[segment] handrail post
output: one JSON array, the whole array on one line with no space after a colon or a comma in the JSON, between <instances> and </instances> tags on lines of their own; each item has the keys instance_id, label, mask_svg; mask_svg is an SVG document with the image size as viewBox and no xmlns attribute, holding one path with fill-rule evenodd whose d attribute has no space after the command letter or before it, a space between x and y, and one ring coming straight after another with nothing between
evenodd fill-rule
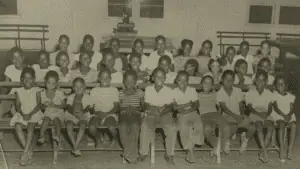
<instances>
[{"instance_id":1,"label":"handrail post","mask_svg":"<svg viewBox=\"0 0 300 169\"><path fill-rule=\"evenodd\" d=\"M18 37L18 47L21 48L20 37L20 26L17 26L18 33L17 31Z\"/></svg>"}]
</instances>

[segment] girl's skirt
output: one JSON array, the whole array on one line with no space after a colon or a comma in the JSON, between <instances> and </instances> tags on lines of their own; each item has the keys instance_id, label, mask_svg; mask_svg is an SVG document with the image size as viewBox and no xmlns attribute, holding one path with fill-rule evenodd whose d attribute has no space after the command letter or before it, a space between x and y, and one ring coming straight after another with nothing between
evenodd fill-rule
<instances>
[{"instance_id":1,"label":"girl's skirt","mask_svg":"<svg viewBox=\"0 0 300 169\"><path fill-rule=\"evenodd\" d=\"M19 113L14 114L14 115L11 120L10 122L10 126L15 126L15 124L19 123L25 125L23 126L27 126L29 122L30 123L36 123L41 124L42 120L44 116L44 114L40 111L38 112L32 116L29 120L24 120L22 115Z\"/></svg>"}]
</instances>

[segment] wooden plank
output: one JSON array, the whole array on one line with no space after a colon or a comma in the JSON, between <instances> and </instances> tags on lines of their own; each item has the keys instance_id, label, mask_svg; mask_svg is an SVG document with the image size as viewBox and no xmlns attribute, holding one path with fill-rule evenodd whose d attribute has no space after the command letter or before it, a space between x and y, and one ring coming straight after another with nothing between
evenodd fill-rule
<instances>
[{"instance_id":1,"label":"wooden plank","mask_svg":"<svg viewBox=\"0 0 300 169\"><path fill-rule=\"evenodd\" d=\"M45 30L31 29L0 29L0 33L1 31L6 32L19 32L17 31L22 32L49 32L49 30Z\"/></svg>"},{"instance_id":2,"label":"wooden plank","mask_svg":"<svg viewBox=\"0 0 300 169\"><path fill-rule=\"evenodd\" d=\"M25 37L27 38L20 37L22 38L14 37L0 37L0 40L49 40L49 38L44 38L46 39L40 38L33 38Z\"/></svg>"},{"instance_id":3,"label":"wooden plank","mask_svg":"<svg viewBox=\"0 0 300 169\"><path fill-rule=\"evenodd\" d=\"M240 46L240 44L232 44L226 43L220 44L219 42L218 46L223 46L221 45L226 46ZM250 46L260 47L259 46L261 45L256 45L250 44Z\"/></svg>"},{"instance_id":4,"label":"wooden plank","mask_svg":"<svg viewBox=\"0 0 300 169\"><path fill-rule=\"evenodd\" d=\"M261 35L269 35L272 33L266 32L240 32L226 31L217 31L218 34L246 34Z\"/></svg>"},{"instance_id":5,"label":"wooden plank","mask_svg":"<svg viewBox=\"0 0 300 169\"><path fill-rule=\"evenodd\" d=\"M0 24L0 27L19 27L17 26L22 27L39 27L44 28L42 27L46 28L50 28L49 27L48 25L34 25L20 24Z\"/></svg>"},{"instance_id":6,"label":"wooden plank","mask_svg":"<svg viewBox=\"0 0 300 169\"><path fill-rule=\"evenodd\" d=\"M270 39L270 37L260 36L233 36L221 35L216 36L219 38L234 38L239 39L237 38L251 39Z\"/></svg>"},{"instance_id":7,"label":"wooden plank","mask_svg":"<svg viewBox=\"0 0 300 169\"><path fill-rule=\"evenodd\" d=\"M284 33L276 33L276 35L281 36L293 36L300 37L300 34Z\"/></svg>"}]
</instances>

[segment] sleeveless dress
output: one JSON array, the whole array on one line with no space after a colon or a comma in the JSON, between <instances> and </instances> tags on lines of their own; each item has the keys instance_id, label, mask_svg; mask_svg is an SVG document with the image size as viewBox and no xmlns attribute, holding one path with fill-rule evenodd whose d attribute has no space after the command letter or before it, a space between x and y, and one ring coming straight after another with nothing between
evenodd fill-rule
<instances>
[{"instance_id":1,"label":"sleeveless dress","mask_svg":"<svg viewBox=\"0 0 300 169\"><path fill-rule=\"evenodd\" d=\"M39 93L40 89L41 88L35 87L27 90L23 87L18 89L17 88L16 92L19 98L21 105L21 110L22 110L24 114L30 114L31 111L36 107L37 103L37 99L36 96L38 91ZM10 126L15 126L15 124L19 123L25 125L26 127L28 123L41 123L43 118L43 113L40 111L37 112L37 113L32 116L29 120L24 120L22 115L18 112L15 114L14 115L10 122Z\"/></svg>"},{"instance_id":2,"label":"sleeveless dress","mask_svg":"<svg viewBox=\"0 0 300 169\"><path fill-rule=\"evenodd\" d=\"M47 102L52 102L56 105L60 105L63 101L64 99L65 101L65 96L63 91L59 90L57 90L55 91L55 95L53 99L52 100L48 98L46 94L46 90L43 90L41 93L41 103L44 104ZM56 108L48 107L45 109L44 116L50 118L52 120L56 119L54 118L58 118L62 121L64 121L64 111L65 110Z\"/></svg>"}]
</instances>

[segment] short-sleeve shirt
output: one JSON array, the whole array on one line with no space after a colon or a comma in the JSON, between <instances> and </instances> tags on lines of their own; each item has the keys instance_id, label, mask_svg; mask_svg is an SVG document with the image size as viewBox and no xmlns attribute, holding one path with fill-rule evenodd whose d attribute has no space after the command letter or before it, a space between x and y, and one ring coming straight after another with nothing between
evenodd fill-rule
<instances>
[{"instance_id":1,"label":"short-sleeve shirt","mask_svg":"<svg viewBox=\"0 0 300 169\"><path fill-rule=\"evenodd\" d=\"M238 60L242 59L246 61L248 65L247 75L248 74L252 74L254 73L253 68L254 57L251 55L249 54L245 57L241 55L238 55L234 57L233 64L234 66Z\"/></svg>"},{"instance_id":2,"label":"short-sleeve shirt","mask_svg":"<svg viewBox=\"0 0 300 169\"><path fill-rule=\"evenodd\" d=\"M57 67L55 66L50 66L46 69L41 69L39 65L38 64L34 64L33 66L32 64L32 67L35 71L36 77L36 81L39 82L44 82L45 80L45 76L47 73L48 72L51 70L56 70Z\"/></svg>"},{"instance_id":3,"label":"short-sleeve shirt","mask_svg":"<svg viewBox=\"0 0 300 169\"><path fill-rule=\"evenodd\" d=\"M105 113L111 111L114 107L114 103L118 103L119 101L119 93L117 88L113 87L96 87L91 90L90 94L95 110L96 111L100 111Z\"/></svg>"},{"instance_id":4,"label":"short-sleeve shirt","mask_svg":"<svg viewBox=\"0 0 300 169\"><path fill-rule=\"evenodd\" d=\"M147 66L148 64L148 69L152 71L158 66L158 62L161 56L159 55L157 50L153 52L152 52L149 57L147 61L148 62ZM170 57L172 64L173 62L173 56L170 52L166 51L165 51L164 55L166 55Z\"/></svg>"},{"instance_id":5,"label":"short-sleeve shirt","mask_svg":"<svg viewBox=\"0 0 300 169\"><path fill-rule=\"evenodd\" d=\"M245 100L247 105L251 104L254 109L259 112L267 112L269 104L273 102L274 100L274 95L270 90L266 89L260 94L258 93L257 89L251 89L246 93L245 98Z\"/></svg>"},{"instance_id":6,"label":"short-sleeve shirt","mask_svg":"<svg viewBox=\"0 0 300 169\"><path fill-rule=\"evenodd\" d=\"M4 74L6 77L10 78L12 82L20 82L20 78L22 71L17 69L16 68L14 65L10 65L6 67Z\"/></svg>"},{"instance_id":7,"label":"short-sleeve shirt","mask_svg":"<svg viewBox=\"0 0 300 169\"><path fill-rule=\"evenodd\" d=\"M295 96L289 93L285 94L287 95L283 95L279 94L276 90L274 93L274 101L276 101L279 109L285 114L286 114L286 115L290 113L291 103L292 105L295 101Z\"/></svg>"},{"instance_id":8,"label":"short-sleeve shirt","mask_svg":"<svg viewBox=\"0 0 300 169\"><path fill-rule=\"evenodd\" d=\"M88 94L84 94L82 98L82 103L83 109L84 109L89 106L91 105L91 99L89 95ZM73 94L69 95L67 99L67 104L72 106L74 102L75 94L74 92Z\"/></svg>"},{"instance_id":9,"label":"short-sleeve shirt","mask_svg":"<svg viewBox=\"0 0 300 169\"><path fill-rule=\"evenodd\" d=\"M197 101L198 99L196 89L188 86L186 89L186 91L184 92L177 87L178 88L173 89L173 98L176 103L180 105L188 103L192 101L193 102Z\"/></svg>"},{"instance_id":10,"label":"short-sleeve shirt","mask_svg":"<svg viewBox=\"0 0 300 169\"><path fill-rule=\"evenodd\" d=\"M86 82L96 82L98 77L98 75L97 71L91 68L89 72L88 73L84 75L81 73L79 69L78 69L71 71L71 76L72 82L75 78L79 77L83 78L85 81Z\"/></svg>"},{"instance_id":11,"label":"short-sleeve shirt","mask_svg":"<svg viewBox=\"0 0 300 169\"><path fill-rule=\"evenodd\" d=\"M199 65L198 71L200 75L201 74L202 75L208 72L209 72L208 64L210 59L212 58L205 56L198 56L197 58Z\"/></svg>"},{"instance_id":12,"label":"short-sleeve shirt","mask_svg":"<svg viewBox=\"0 0 300 169\"><path fill-rule=\"evenodd\" d=\"M135 107L140 107L141 105L141 99L144 98L144 92L141 90L137 89L135 93L129 95L124 92L124 90L120 91L119 94L120 106L121 108L125 108L130 106Z\"/></svg>"},{"instance_id":13,"label":"short-sleeve shirt","mask_svg":"<svg viewBox=\"0 0 300 169\"><path fill-rule=\"evenodd\" d=\"M123 83L123 76L122 72L117 71L117 72L111 74L111 83Z\"/></svg>"},{"instance_id":14,"label":"short-sleeve shirt","mask_svg":"<svg viewBox=\"0 0 300 169\"><path fill-rule=\"evenodd\" d=\"M198 99L200 104L199 106L199 110L200 114L210 113L213 112L217 112L217 110L216 105L217 107L217 101L216 94L217 93L213 92L206 94L202 92L198 94Z\"/></svg>"},{"instance_id":15,"label":"short-sleeve shirt","mask_svg":"<svg viewBox=\"0 0 300 169\"><path fill-rule=\"evenodd\" d=\"M22 110L24 114L29 114L37 105L37 96L36 98L37 92L41 91L39 90L41 89L37 87L33 87L30 89L26 89L23 87L18 89L17 88L16 92L18 95L21 105L21 110Z\"/></svg>"},{"instance_id":16,"label":"short-sleeve shirt","mask_svg":"<svg viewBox=\"0 0 300 169\"><path fill-rule=\"evenodd\" d=\"M155 106L160 107L165 105L166 104L171 104L173 101L173 93L172 89L166 86L162 86L164 87L158 92L156 90L153 84L152 86L145 87L145 103L147 103L153 106Z\"/></svg>"},{"instance_id":17,"label":"short-sleeve shirt","mask_svg":"<svg viewBox=\"0 0 300 169\"><path fill-rule=\"evenodd\" d=\"M240 101L241 103L244 99L243 94L241 89L234 87L233 87L231 95L228 95L224 88L225 87L221 87L219 91L217 93L217 102L220 103L222 102L225 103L225 104L229 110L230 110L234 113L239 115L240 113Z\"/></svg>"},{"instance_id":18,"label":"short-sleeve shirt","mask_svg":"<svg viewBox=\"0 0 300 169\"><path fill-rule=\"evenodd\" d=\"M98 63L101 61L103 56L102 55L100 52L94 51L94 55L91 57L92 59L90 66L92 69L97 70ZM75 55L74 58L75 61L79 61L79 59L80 53L79 53Z\"/></svg>"},{"instance_id":19,"label":"short-sleeve shirt","mask_svg":"<svg viewBox=\"0 0 300 169\"><path fill-rule=\"evenodd\" d=\"M273 84L275 80L274 76L269 74L268 75L268 83L266 84L270 85L274 85ZM252 77L252 81L254 82L256 74L255 73Z\"/></svg>"},{"instance_id":20,"label":"short-sleeve shirt","mask_svg":"<svg viewBox=\"0 0 300 169\"><path fill-rule=\"evenodd\" d=\"M64 75L61 71L59 67L56 69L57 74L58 72L59 77L59 81L62 82L71 82L72 80L71 74L71 70L69 69L68 73Z\"/></svg>"},{"instance_id":21,"label":"short-sleeve shirt","mask_svg":"<svg viewBox=\"0 0 300 169\"><path fill-rule=\"evenodd\" d=\"M148 61L149 57L144 54L142 54L141 61L140 70L145 71L148 69ZM130 57L130 53L127 57L127 58L129 62Z\"/></svg>"},{"instance_id":22,"label":"short-sleeve shirt","mask_svg":"<svg viewBox=\"0 0 300 169\"><path fill-rule=\"evenodd\" d=\"M244 76L244 80L245 78L244 83L246 85L248 85L253 84L253 80L249 77L248 76ZM235 75L234 84L239 84L240 83L240 79L239 78L237 75Z\"/></svg>"}]
</instances>

